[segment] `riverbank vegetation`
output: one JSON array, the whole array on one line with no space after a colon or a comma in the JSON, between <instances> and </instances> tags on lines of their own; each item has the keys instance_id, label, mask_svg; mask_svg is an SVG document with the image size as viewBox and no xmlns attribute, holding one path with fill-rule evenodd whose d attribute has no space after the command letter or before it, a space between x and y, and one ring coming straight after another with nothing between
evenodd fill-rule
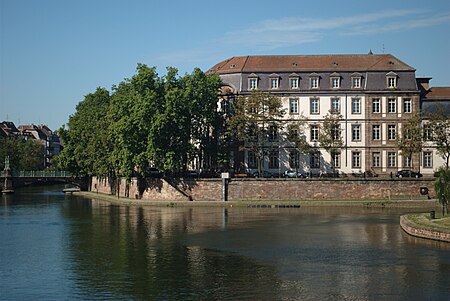
<instances>
[{"instance_id":1,"label":"riverbank vegetation","mask_svg":"<svg viewBox=\"0 0 450 301\"><path fill-rule=\"evenodd\" d=\"M65 147L55 161L61 169L68 170L76 174L90 176L125 177L129 179L133 176L147 177L155 169L175 172L186 171L188 162L196 161L206 167L218 160L218 134L223 121L216 109L219 89L222 83L218 75L207 75L199 69L180 77L176 68L168 68L165 76L158 76L155 69L139 63L135 75L121 82L110 91L104 88L99 88L94 92L87 95L76 107L76 111L69 119L67 126L58 130Z\"/></svg>"},{"instance_id":2,"label":"riverbank vegetation","mask_svg":"<svg viewBox=\"0 0 450 301\"><path fill-rule=\"evenodd\" d=\"M24 139L20 136L14 136L10 137L0 137L0 171L4 169L4 159L9 156L9 164L17 170L37 170L42 169L43 165L44 151L44 146L40 143L35 140L28 140Z\"/></svg>"}]
</instances>

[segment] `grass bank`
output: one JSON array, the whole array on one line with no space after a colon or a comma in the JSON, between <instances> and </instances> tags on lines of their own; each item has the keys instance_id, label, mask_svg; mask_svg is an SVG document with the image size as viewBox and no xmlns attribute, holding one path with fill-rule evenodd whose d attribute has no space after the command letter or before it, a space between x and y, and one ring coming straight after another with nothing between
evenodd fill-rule
<instances>
[{"instance_id":1,"label":"grass bank","mask_svg":"<svg viewBox=\"0 0 450 301\"><path fill-rule=\"evenodd\" d=\"M439 212L434 219L430 217L430 213L417 213L411 214L404 215L400 217L400 225L402 229L410 235L424 238L442 241L450 243L450 216L442 216Z\"/></svg>"}]
</instances>

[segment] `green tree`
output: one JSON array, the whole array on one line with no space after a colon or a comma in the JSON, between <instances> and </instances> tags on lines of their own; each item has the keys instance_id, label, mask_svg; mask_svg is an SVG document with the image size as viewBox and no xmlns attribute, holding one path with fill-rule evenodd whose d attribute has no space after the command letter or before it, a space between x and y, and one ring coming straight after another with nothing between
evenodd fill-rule
<instances>
[{"instance_id":1,"label":"green tree","mask_svg":"<svg viewBox=\"0 0 450 301\"><path fill-rule=\"evenodd\" d=\"M305 116L301 116L297 119L289 122L286 127L285 135L288 142L295 150L297 155L302 154L300 153L306 154L312 152L312 147L307 140L307 136L305 134L308 124L308 120ZM299 155L294 161L289 163L295 163L293 167L298 171L299 166L300 168Z\"/></svg>"},{"instance_id":2,"label":"green tree","mask_svg":"<svg viewBox=\"0 0 450 301\"><path fill-rule=\"evenodd\" d=\"M229 131L239 140L243 142L241 149L253 152L256 157L259 176L262 176L262 162L268 154L271 149L278 149L280 141L279 137L279 133L283 130L281 118L285 115L280 98L271 95L260 91L253 91L251 95L238 97L234 103L234 115L229 119L228 124Z\"/></svg>"},{"instance_id":3,"label":"green tree","mask_svg":"<svg viewBox=\"0 0 450 301\"><path fill-rule=\"evenodd\" d=\"M446 207L447 211L447 215L449 211L450 195L450 170L446 168L441 167L438 172L438 176L435 181L434 188L435 186L435 191L441 205L442 206L443 214L444 216L445 210Z\"/></svg>"},{"instance_id":4,"label":"green tree","mask_svg":"<svg viewBox=\"0 0 450 301\"><path fill-rule=\"evenodd\" d=\"M446 164L446 169L449 169L450 157L450 120L443 110L441 109L436 112L428 114L427 117L428 121L427 125L431 131L432 135L432 141L435 145L437 152L443 159Z\"/></svg>"},{"instance_id":5,"label":"green tree","mask_svg":"<svg viewBox=\"0 0 450 301\"><path fill-rule=\"evenodd\" d=\"M341 150L343 146L343 141L341 133L341 124L343 117L341 114L331 109L324 118L324 120L320 128L319 137L319 146L329 153L331 157L331 165L333 169L333 172L335 172L335 162L334 158Z\"/></svg>"},{"instance_id":6,"label":"green tree","mask_svg":"<svg viewBox=\"0 0 450 301\"><path fill-rule=\"evenodd\" d=\"M64 146L63 150L55 159L59 168L67 170L82 176L89 176L93 175L106 176L111 168L109 162L109 155L111 148L108 137L107 131L109 123L107 113L109 108L110 96L108 90L98 87L96 91L85 96L83 101L77 105L75 113L69 117L68 128L63 127L58 130L61 140Z\"/></svg>"},{"instance_id":7,"label":"green tree","mask_svg":"<svg viewBox=\"0 0 450 301\"><path fill-rule=\"evenodd\" d=\"M218 96L221 85L221 80L219 76L214 74L207 75L197 68L191 74L183 77L185 85L185 100L189 105L190 115L190 133L194 158L198 159L200 168L207 168L217 164L218 143L217 130L221 123L221 117L218 112L217 107Z\"/></svg>"},{"instance_id":8,"label":"green tree","mask_svg":"<svg viewBox=\"0 0 450 301\"><path fill-rule=\"evenodd\" d=\"M401 135L397 136L398 147L403 157L410 158L411 162L411 167L414 167L413 160L414 156L413 155L421 152L424 144L423 137L422 118L418 112L410 118L405 122L402 125Z\"/></svg>"},{"instance_id":9,"label":"green tree","mask_svg":"<svg viewBox=\"0 0 450 301\"><path fill-rule=\"evenodd\" d=\"M117 87L112 87L114 92L111 98L111 102L108 114L110 122L109 131L112 147L109 157L115 175L125 177L129 181L134 174L136 172L145 176L151 161L147 148L151 125L154 117L161 105L161 82L156 72L156 67L151 68L142 64L138 64L137 69L137 73L131 79L127 79L120 83Z\"/></svg>"},{"instance_id":10,"label":"green tree","mask_svg":"<svg viewBox=\"0 0 450 301\"><path fill-rule=\"evenodd\" d=\"M26 140L19 136L17 137L0 137L0 170L4 170L4 161L6 156L9 156L10 160L10 166L14 171L23 170L38 170L43 168L44 160L44 146L39 142L35 140L30 139Z\"/></svg>"}]
</instances>

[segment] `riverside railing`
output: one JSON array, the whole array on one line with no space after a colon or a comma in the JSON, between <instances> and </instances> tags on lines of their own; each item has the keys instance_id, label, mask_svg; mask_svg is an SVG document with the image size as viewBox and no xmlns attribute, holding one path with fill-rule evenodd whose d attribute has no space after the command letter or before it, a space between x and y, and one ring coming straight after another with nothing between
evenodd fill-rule
<instances>
[{"instance_id":1,"label":"riverside railing","mask_svg":"<svg viewBox=\"0 0 450 301\"><path fill-rule=\"evenodd\" d=\"M51 177L60 178L65 178L72 177L71 173L67 171L12 171L11 173L12 177L30 177L49 178L53 178ZM5 177L5 173L4 171L0 171L0 176Z\"/></svg>"}]
</instances>

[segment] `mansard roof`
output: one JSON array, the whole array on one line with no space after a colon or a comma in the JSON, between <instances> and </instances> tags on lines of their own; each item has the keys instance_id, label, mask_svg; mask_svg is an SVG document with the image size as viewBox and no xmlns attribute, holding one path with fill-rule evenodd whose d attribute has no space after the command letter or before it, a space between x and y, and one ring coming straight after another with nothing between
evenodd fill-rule
<instances>
[{"instance_id":1,"label":"mansard roof","mask_svg":"<svg viewBox=\"0 0 450 301\"><path fill-rule=\"evenodd\" d=\"M429 89L424 99L425 100L450 100L450 87L433 87Z\"/></svg>"},{"instance_id":2,"label":"mansard roof","mask_svg":"<svg viewBox=\"0 0 450 301\"><path fill-rule=\"evenodd\" d=\"M303 72L328 71L332 72L347 71L363 72L372 71L384 71L389 72L394 71L414 71L416 70L390 54L353 54L339 55L284 55L262 56L243 56L233 57L216 64L208 72L220 74L239 73L266 72L272 73L275 72Z\"/></svg>"}]
</instances>

